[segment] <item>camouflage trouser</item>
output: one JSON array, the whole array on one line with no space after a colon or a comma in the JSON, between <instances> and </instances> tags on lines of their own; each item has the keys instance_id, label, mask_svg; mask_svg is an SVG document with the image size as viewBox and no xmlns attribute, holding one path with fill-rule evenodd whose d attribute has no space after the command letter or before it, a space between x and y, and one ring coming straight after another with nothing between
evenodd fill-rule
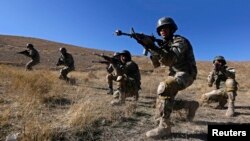
<instances>
[{"instance_id":1,"label":"camouflage trouser","mask_svg":"<svg viewBox=\"0 0 250 141\"><path fill-rule=\"evenodd\" d=\"M119 98L120 101L125 102L125 98L130 97L134 97L136 101L138 100L139 96L139 87L137 83L134 79L128 78L124 78L119 81L118 82L118 90L119 91L115 92L114 97L115 99Z\"/></svg>"},{"instance_id":2,"label":"camouflage trouser","mask_svg":"<svg viewBox=\"0 0 250 141\"><path fill-rule=\"evenodd\" d=\"M116 76L112 74L108 74L106 77L106 79L108 83L108 87L111 89L113 89L113 81L116 81L117 80L117 76Z\"/></svg>"},{"instance_id":3,"label":"camouflage trouser","mask_svg":"<svg viewBox=\"0 0 250 141\"><path fill-rule=\"evenodd\" d=\"M224 105L228 102L234 102L235 98L237 94L237 87L238 83L233 79L230 79L230 78L226 80L225 84L225 88L222 88L214 90L210 92L206 93L202 95L201 101L203 105L206 104L214 103L219 102L219 105L216 107L214 108L224 108Z\"/></svg>"},{"instance_id":4,"label":"camouflage trouser","mask_svg":"<svg viewBox=\"0 0 250 141\"><path fill-rule=\"evenodd\" d=\"M178 109L185 108L185 104L181 102L177 102L175 101L175 97L179 90L182 90L186 88L192 84L194 80L189 74L183 72L179 72L173 77L169 76L165 81L161 82L159 86L158 87L157 94L159 95L156 102L156 108L158 109L156 112L156 119L161 119L167 123L163 122L162 123L161 127L162 125L164 128L165 124L167 125L171 114L173 109Z\"/></svg>"},{"instance_id":5,"label":"camouflage trouser","mask_svg":"<svg viewBox=\"0 0 250 141\"><path fill-rule=\"evenodd\" d=\"M225 83L227 93L228 97L228 108L226 114L226 116L230 117L234 116L234 106L235 98L237 95L238 86L238 82L234 79L230 78L228 78Z\"/></svg>"},{"instance_id":6,"label":"camouflage trouser","mask_svg":"<svg viewBox=\"0 0 250 141\"><path fill-rule=\"evenodd\" d=\"M64 80L68 81L69 79L67 76L68 73L74 70L74 68L69 67L65 66L67 67L63 67L60 71L60 75L59 78Z\"/></svg>"},{"instance_id":7,"label":"camouflage trouser","mask_svg":"<svg viewBox=\"0 0 250 141\"><path fill-rule=\"evenodd\" d=\"M38 64L39 62L40 61L33 60L29 61L26 65L26 70L32 70L32 67Z\"/></svg>"},{"instance_id":8,"label":"camouflage trouser","mask_svg":"<svg viewBox=\"0 0 250 141\"><path fill-rule=\"evenodd\" d=\"M226 92L223 88L220 89L214 90L210 92L203 94L201 100L201 104L204 105L208 104L209 105L211 103L217 103L218 101L219 105L214 108L224 108L224 107L227 102L228 96Z\"/></svg>"}]
</instances>

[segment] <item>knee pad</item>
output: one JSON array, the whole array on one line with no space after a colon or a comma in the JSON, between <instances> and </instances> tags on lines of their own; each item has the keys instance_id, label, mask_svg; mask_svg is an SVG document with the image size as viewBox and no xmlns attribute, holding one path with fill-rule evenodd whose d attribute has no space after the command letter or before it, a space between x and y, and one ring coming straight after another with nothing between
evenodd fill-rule
<instances>
[{"instance_id":1,"label":"knee pad","mask_svg":"<svg viewBox=\"0 0 250 141\"><path fill-rule=\"evenodd\" d=\"M178 91L178 84L174 77L169 76L165 81L161 82L160 83L157 90L157 94L163 96L171 96L177 93Z\"/></svg>"},{"instance_id":2,"label":"knee pad","mask_svg":"<svg viewBox=\"0 0 250 141\"><path fill-rule=\"evenodd\" d=\"M233 79L227 79L225 83L227 93L228 92L233 92L237 91L238 87L237 89L237 82Z\"/></svg>"}]
</instances>

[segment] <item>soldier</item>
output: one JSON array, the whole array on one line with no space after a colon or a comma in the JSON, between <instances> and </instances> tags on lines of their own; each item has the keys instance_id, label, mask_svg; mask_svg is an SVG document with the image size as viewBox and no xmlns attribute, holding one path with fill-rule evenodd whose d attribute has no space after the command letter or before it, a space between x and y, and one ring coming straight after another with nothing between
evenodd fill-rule
<instances>
[{"instance_id":1,"label":"soldier","mask_svg":"<svg viewBox=\"0 0 250 141\"><path fill-rule=\"evenodd\" d=\"M59 65L63 65L66 67L64 67L60 70L60 74L59 79L62 79L67 81L68 82L69 82L69 78L67 76L68 73L74 70L75 70L74 64L74 60L72 55L68 53L67 52L66 48L60 48L59 50L61 53L61 55L56 65L59 66Z\"/></svg>"},{"instance_id":2,"label":"soldier","mask_svg":"<svg viewBox=\"0 0 250 141\"><path fill-rule=\"evenodd\" d=\"M209 74L207 79L208 81L208 86L211 87L212 87L214 83L214 90L210 92L206 93L202 95L202 104L208 104L211 102L219 102L218 106L215 108L224 108L225 105L228 101L228 108L226 114L227 117L231 117L234 116L234 104L235 98L237 94L237 86L238 84L236 80L235 79L235 69L233 68L228 68L228 66L226 66L226 61L224 57L222 56L216 56L213 61L213 69ZM225 84L225 87L222 85Z\"/></svg>"},{"instance_id":3,"label":"soldier","mask_svg":"<svg viewBox=\"0 0 250 141\"><path fill-rule=\"evenodd\" d=\"M146 131L146 136L149 137L157 138L169 135L171 134L171 127L170 116L174 107L176 109L184 108L188 111L187 118L189 121L193 120L195 113L199 106L199 103L195 101L189 101L185 103L181 101L178 102L174 99L179 90L183 90L190 86L194 81L196 79L197 71L196 63L192 47L189 41L185 38L179 35L174 35L175 31L177 30L177 26L173 19L169 17L163 17L158 20L156 30L159 36L163 37L163 42L158 46L160 46L159 50L153 50L154 47L148 48L151 53L150 58L154 67L165 66L169 66L169 74L165 81L161 82L160 83L157 90L157 100L156 104L157 112L156 117L159 122L158 127L147 132ZM138 43L142 44L144 46L152 46L152 42L147 42L153 39L137 39Z\"/></svg>"},{"instance_id":4,"label":"soldier","mask_svg":"<svg viewBox=\"0 0 250 141\"><path fill-rule=\"evenodd\" d=\"M123 51L119 53L121 63L123 64L119 65L118 63L118 66L114 64L114 68L116 69L117 73L117 77L116 81L118 82L118 89L114 94L114 100L111 101L111 104L114 105L124 104L125 102L125 98L128 97L135 97L133 98L137 101L139 97L139 93L141 82L140 83L141 77L138 65L133 61L131 55L129 51L125 50L123 50Z\"/></svg>"},{"instance_id":5,"label":"soldier","mask_svg":"<svg viewBox=\"0 0 250 141\"><path fill-rule=\"evenodd\" d=\"M26 47L28 50L22 51L18 53L23 54L31 58L33 60L31 60L27 63L25 67L26 69L26 71L28 71L32 70L32 67L38 64L39 62L40 64L40 56L38 52L34 47L33 44L28 43Z\"/></svg>"},{"instance_id":6,"label":"soldier","mask_svg":"<svg viewBox=\"0 0 250 141\"><path fill-rule=\"evenodd\" d=\"M117 79L117 74L114 70L114 65L113 67L112 63L109 63L106 69L108 73L106 77L106 79L108 83L108 89L109 89L107 93L108 94L113 95L113 81L116 81ZM119 53L117 52L115 52L113 56L113 58L117 59L121 59L119 57Z\"/></svg>"}]
</instances>

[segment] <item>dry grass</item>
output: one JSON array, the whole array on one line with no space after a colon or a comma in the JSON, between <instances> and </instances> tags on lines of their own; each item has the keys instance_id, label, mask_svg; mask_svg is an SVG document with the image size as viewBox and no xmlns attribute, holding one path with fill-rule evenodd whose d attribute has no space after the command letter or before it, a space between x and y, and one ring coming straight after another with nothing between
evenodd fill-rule
<instances>
[{"instance_id":1,"label":"dry grass","mask_svg":"<svg viewBox=\"0 0 250 141\"><path fill-rule=\"evenodd\" d=\"M75 47L68 45L32 38L0 36L0 80L0 140L5 140L7 135L17 134L20 141L42 141L46 140L51 141L59 140L63 141L88 140L121 140L126 141L135 140L152 141L149 139L145 138L145 132L157 126L154 119L156 91L158 84L166 79L168 72L167 68L153 69L149 59L145 57L134 57L140 68L142 76L142 82L139 101L135 102L128 98L124 106L111 107L110 103L112 96L106 94L107 87L105 65L95 64L90 64L91 60L101 59L91 55L94 50ZM224 116L225 110L212 109L207 107L200 107L197 112L194 122L186 122L184 118L186 113L183 111L174 111L172 115L173 129L173 135L163 140L206 140L207 129L207 125L211 124L230 123L250 123L249 103L250 97L250 75L249 70L250 66L250 62L229 62L227 66L236 68L237 76L237 80L240 85L236 99L236 117L228 118ZM211 90L211 88L207 87L206 79L211 67L211 62L198 62L198 74L196 82L185 90L179 92L176 98L186 100L198 100L202 94ZM68 84L58 79L59 69L55 67L55 62L58 58L58 47L67 47L74 56L76 63L76 70L68 75L77 82L74 84ZM31 72L24 71L24 65L28 60L26 57L14 54L18 51L28 42L35 44L41 54L42 59L40 64L34 67L35 70Z\"/></svg>"},{"instance_id":2,"label":"dry grass","mask_svg":"<svg viewBox=\"0 0 250 141\"><path fill-rule=\"evenodd\" d=\"M168 72L166 68L160 68L153 71L149 64L145 63L145 59L141 59L135 58L139 65L148 69L141 69L142 77L142 88L139 101L135 102L128 98L125 106L113 107L109 104L113 97L106 95L106 91L107 84L105 79L106 73L104 69L105 66L100 66L103 70L95 69L85 72L76 71L69 74L71 78L76 80L76 85L71 85L59 80L57 71L51 71L47 69L41 69L30 72L24 71L24 68L2 65L0 65L0 77L1 81L0 86L0 139L4 140L7 135L18 133L19 140L35 140L39 141L44 140L128 140L127 136L131 136L135 140L147 140L144 135L146 131L155 127L156 125L153 118L157 85L166 78ZM249 122L249 117L246 110L249 106L248 104L249 96L249 81L244 78L250 77L250 73L246 73L250 65L249 63L228 63L232 66L235 65L238 73L237 78L240 84L239 94L236 100L236 105L241 108L236 109L238 116L233 119L220 120L223 116L225 111L221 110L217 110L201 107L199 109L194 123L186 123L184 118L186 113L183 111L174 111L172 117L176 127L172 129L175 133L171 138L174 140L182 140L182 136L185 136L185 140L191 138L192 140L201 139L206 139L206 126L211 123L229 122L244 123ZM209 69L209 62L198 62L199 73L197 79L192 86L180 92L176 97L186 100L194 99L198 100L202 93L212 90L206 84L206 79Z\"/></svg>"},{"instance_id":3,"label":"dry grass","mask_svg":"<svg viewBox=\"0 0 250 141\"><path fill-rule=\"evenodd\" d=\"M80 87L76 85L69 85L57 78L57 73L46 70L40 70L29 72L23 70L19 68L1 65L0 68L0 76L1 80L5 80L0 84L6 87L8 91L1 96L0 128L1 132L0 137L2 141L5 137L5 136L11 133L19 133L20 140L95 140L95 134L98 134L98 128L100 125L114 123L121 121L125 117L130 117L137 107L130 104L128 107L114 108L109 105L111 98L107 96L103 98L93 95L92 89L88 86L94 86L95 83L100 81L96 75L104 75L104 72L100 72L96 73L92 72L83 73L77 72L70 73L70 78L77 78L78 84L85 84Z\"/></svg>"}]
</instances>

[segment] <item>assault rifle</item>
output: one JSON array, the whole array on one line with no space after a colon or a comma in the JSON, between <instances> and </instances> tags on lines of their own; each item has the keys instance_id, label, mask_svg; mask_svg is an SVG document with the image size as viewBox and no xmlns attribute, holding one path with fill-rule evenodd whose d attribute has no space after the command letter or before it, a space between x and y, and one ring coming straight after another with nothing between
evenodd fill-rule
<instances>
[{"instance_id":1,"label":"assault rifle","mask_svg":"<svg viewBox=\"0 0 250 141\"><path fill-rule=\"evenodd\" d=\"M112 64L113 67L116 72L117 75L121 75L122 73L122 68L123 66L121 61L115 57L110 57L103 54L100 54L94 53L94 55L101 57L111 64Z\"/></svg>"},{"instance_id":2,"label":"assault rifle","mask_svg":"<svg viewBox=\"0 0 250 141\"><path fill-rule=\"evenodd\" d=\"M24 51L17 52L17 54L22 54L26 56L29 56L29 54L28 50L24 50Z\"/></svg>"},{"instance_id":3,"label":"assault rifle","mask_svg":"<svg viewBox=\"0 0 250 141\"><path fill-rule=\"evenodd\" d=\"M158 47L163 45L163 40L159 39L157 39L152 35L146 35L142 33L136 33L132 27L131 29L131 33L125 33L120 30L116 30L115 33L116 36L120 36L123 35L128 36L135 39L138 43L142 45L144 48L144 49L143 53L146 57L148 53L149 52L153 53L151 52L161 53L161 49ZM156 42L157 44L158 46L156 46L155 43Z\"/></svg>"},{"instance_id":4,"label":"assault rifle","mask_svg":"<svg viewBox=\"0 0 250 141\"><path fill-rule=\"evenodd\" d=\"M97 63L109 65L110 63L111 62L105 61L100 61L102 60L94 61L96 60L92 61L92 63Z\"/></svg>"},{"instance_id":5,"label":"assault rifle","mask_svg":"<svg viewBox=\"0 0 250 141\"><path fill-rule=\"evenodd\" d=\"M100 54L94 53L94 55L101 57L108 62L114 64L120 64L121 63L119 59L118 61L118 59L114 57L110 57L103 54Z\"/></svg>"}]
</instances>

